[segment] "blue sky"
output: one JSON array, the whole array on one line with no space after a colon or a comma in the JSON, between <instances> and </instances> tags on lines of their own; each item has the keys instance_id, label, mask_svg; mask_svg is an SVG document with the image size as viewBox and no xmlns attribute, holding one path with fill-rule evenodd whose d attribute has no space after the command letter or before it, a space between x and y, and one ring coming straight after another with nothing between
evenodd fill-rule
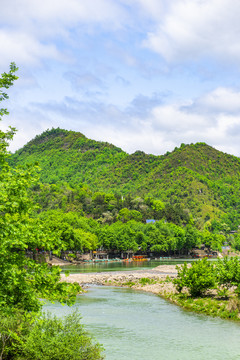
<instances>
[{"instance_id":1,"label":"blue sky","mask_svg":"<svg viewBox=\"0 0 240 360\"><path fill-rule=\"evenodd\" d=\"M14 151L48 128L59 127L80 132L92 139L111 142L129 153L139 150L155 154L163 154L184 143L204 142L224 152L240 156L240 40L240 24L239 20L240 4L237 0L43 0L1 0L0 41L0 73L6 71L13 60L19 68L19 79L9 93L11 98L4 104L10 111L10 115L2 120L0 125L4 130L9 124L19 129L9 150Z\"/></svg>"}]
</instances>

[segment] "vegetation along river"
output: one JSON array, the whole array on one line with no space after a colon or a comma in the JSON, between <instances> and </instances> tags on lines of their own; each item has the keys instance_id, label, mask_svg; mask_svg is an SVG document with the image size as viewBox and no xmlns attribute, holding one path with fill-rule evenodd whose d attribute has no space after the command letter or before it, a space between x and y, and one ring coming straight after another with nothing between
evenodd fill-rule
<instances>
[{"instance_id":1,"label":"vegetation along river","mask_svg":"<svg viewBox=\"0 0 240 360\"><path fill-rule=\"evenodd\" d=\"M240 334L240 324L228 321L187 312L155 295L130 289L98 286L91 286L85 294L79 296L75 305L71 308L57 304L48 304L43 307L60 316L70 312L77 307L82 315L82 320L89 332L104 346L107 360L159 360L163 359L172 360L211 360L235 360L240 359L240 348L239 344Z\"/></svg>"}]
</instances>

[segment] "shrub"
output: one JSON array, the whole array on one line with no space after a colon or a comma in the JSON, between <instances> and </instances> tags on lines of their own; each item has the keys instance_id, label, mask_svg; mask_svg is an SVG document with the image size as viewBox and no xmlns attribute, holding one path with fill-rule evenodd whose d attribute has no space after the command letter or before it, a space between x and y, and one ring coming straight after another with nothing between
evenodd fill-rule
<instances>
[{"instance_id":1,"label":"shrub","mask_svg":"<svg viewBox=\"0 0 240 360\"><path fill-rule=\"evenodd\" d=\"M0 321L1 347L2 354L0 354L0 359L9 360L60 360L101 360L104 358L101 354L102 349L100 345L92 342L91 338L85 330L80 321L82 316L76 311L62 319L47 313L33 320L33 316L29 322L28 315L18 321L16 316L9 316L6 321ZM4 333L4 340L2 336Z\"/></svg>"},{"instance_id":2,"label":"shrub","mask_svg":"<svg viewBox=\"0 0 240 360\"><path fill-rule=\"evenodd\" d=\"M25 356L24 359L39 360L67 360L71 359L78 360L99 360L104 358L100 355L101 349L98 344L93 344L91 339L80 322L81 318L78 312L75 311L63 319L58 318L49 314L43 314L41 318L38 319L28 337L23 350Z\"/></svg>"},{"instance_id":3,"label":"shrub","mask_svg":"<svg viewBox=\"0 0 240 360\"><path fill-rule=\"evenodd\" d=\"M174 279L174 284L176 284L177 289L180 293L185 286L188 289L191 296L195 297L202 296L206 290L214 288L215 284L215 274L214 270L213 265L205 258L192 263L192 266L188 268L186 262L182 267L177 266L178 274L176 279Z\"/></svg>"}]
</instances>

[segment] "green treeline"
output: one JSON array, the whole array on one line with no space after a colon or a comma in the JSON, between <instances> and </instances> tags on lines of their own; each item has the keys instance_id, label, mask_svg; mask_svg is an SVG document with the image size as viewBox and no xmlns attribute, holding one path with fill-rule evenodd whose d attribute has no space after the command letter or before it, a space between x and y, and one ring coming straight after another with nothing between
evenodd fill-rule
<instances>
[{"instance_id":1,"label":"green treeline","mask_svg":"<svg viewBox=\"0 0 240 360\"><path fill-rule=\"evenodd\" d=\"M134 253L139 253L157 255L162 254L171 255L186 254L194 247L200 247L203 243L208 247L212 249L221 251L221 247L226 239L223 235L211 232L207 230L201 231L197 230L193 225L188 224L184 227L164 220L160 220L153 223L146 224L133 219L126 221L118 220L112 224L102 223L97 220L86 217L76 212L71 212L65 213L60 210L50 210L39 214L38 218L49 232L54 234L59 239L56 243L56 249L69 250L78 251L82 253L101 248L113 252L126 252L130 250Z\"/></svg>"},{"instance_id":2,"label":"green treeline","mask_svg":"<svg viewBox=\"0 0 240 360\"><path fill-rule=\"evenodd\" d=\"M43 222L46 227L55 234L59 231L62 241L62 249L86 252L100 248L117 252L131 250L135 252L156 255L171 255L188 254L193 247L199 247L203 244L210 249L221 251L223 245L227 243L236 250L240 250L240 235L239 231L230 234L230 226L220 219L205 222L204 228L199 229L193 216L179 204L165 203L150 196L144 197L133 197L129 194L124 197L117 194L99 192L92 192L86 185L73 189L69 185L53 184L40 184L32 188L31 197L40 205L35 218ZM146 224L147 219L155 219L155 223Z\"/></svg>"}]
</instances>

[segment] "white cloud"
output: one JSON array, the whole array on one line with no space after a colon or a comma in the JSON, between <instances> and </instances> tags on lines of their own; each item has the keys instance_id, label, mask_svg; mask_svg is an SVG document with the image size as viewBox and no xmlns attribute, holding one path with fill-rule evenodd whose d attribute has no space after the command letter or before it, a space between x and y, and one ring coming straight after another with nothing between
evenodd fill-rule
<instances>
[{"instance_id":1,"label":"white cloud","mask_svg":"<svg viewBox=\"0 0 240 360\"><path fill-rule=\"evenodd\" d=\"M1 18L0 45L4 52L0 60L0 64L6 65L10 58L16 60L19 64L34 63L39 64L44 59L58 59L63 61L72 56L73 48L79 46L84 25L84 33L94 34L94 26L99 26L110 34L116 30L137 31L145 39L144 46L160 54L169 62L197 59L205 56L210 57L215 56L224 59L229 58L233 61L239 61L240 55L240 45L239 41L240 25L239 19L240 5L239 0L175 0L171 2L164 0L90 0L86 1L74 0L1 0ZM136 66L136 60L129 54L125 60L131 66ZM61 43L69 44L68 52L61 47ZM75 31L75 39L71 33Z\"/></svg>"},{"instance_id":2,"label":"white cloud","mask_svg":"<svg viewBox=\"0 0 240 360\"><path fill-rule=\"evenodd\" d=\"M109 141L114 140L114 143L128 151L132 152L139 149L149 153L160 154L173 150L175 146L180 146L181 143L187 143L204 142L220 150L240 156L239 142L240 128L240 93L231 89L224 88L220 88L208 93L194 101L190 101L188 105L179 103L164 105L159 105L153 104L147 115L143 118L132 114L128 119L128 128L111 128L110 132L108 128L105 129ZM95 130L96 134L99 129Z\"/></svg>"},{"instance_id":3,"label":"white cloud","mask_svg":"<svg viewBox=\"0 0 240 360\"><path fill-rule=\"evenodd\" d=\"M54 44L43 44L35 39L31 34L24 33L24 32L0 30L0 48L5 50L1 52L0 65L4 66L7 62L8 65L12 60L20 64L36 65L40 63L42 59L48 58L55 59L59 59L63 57L57 49Z\"/></svg>"},{"instance_id":4,"label":"white cloud","mask_svg":"<svg viewBox=\"0 0 240 360\"><path fill-rule=\"evenodd\" d=\"M148 124L152 129L152 133L158 134L159 133L172 140L178 147L181 142L189 143L203 141L221 150L238 155L240 155L238 136L240 135L240 92L225 88L218 88L213 91L204 95L194 101L189 102L189 104L174 104L159 106L153 108L151 114L148 118Z\"/></svg>"},{"instance_id":5,"label":"white cloud","mask_svg":"<svg viewBox=\"0 0 240 360\"><path fill-rule=\"evenodd\" d=\"M60 61L68 61L73 54L73 47L78 46L76 38L72 38L72 31L81 34L80 27L85 26L84 33L91 32L91 26L98 25L111 31L121 28L122 24L126 16L126 12L118 3L111 0L89 0L87 1L69 0L1 0L1 15L0 46L2 50L0 62L0 66L4 67L11 61L16 61L20 66L33 65L39 65L45 59L52 59ZM67 51L62 45L64 43L69 46Z\"/></svg>"},{"instance_id":6,"label":"white cloud","mask_svg":"<svg viewBox=\"0 0 240 360\"><path fill-rule=\"evenodd\" d=\"M215 56L223 59L227 58L237 62L240 57L240 45L239 41L240 25L239 19L240 5L239 0L175 0L171 2L164 0L90 0L86 1L74 0L1 0L1 22L0 45L4 52L0 65L9 61L9 57L13 58L21 63L39 63L44 58L64 60L59 54L64 51L59 44L63 42L74 46L78 46L76 37L73 40L72 31L79 35L78 42L81 42L82 26L84 26L84 32L95 33L92 27L99 26L110 34L117 30L135 30L145 39L144 43L146 47L160 54L169 62L177 62L183 60L189 60ZM126 61L130 62L129 66L136 66L136 61L129 53ZM140 27L144 24L144 28Z\"/></svg>"},{"instance_id":7,"label":"white cloud","mask_svg":"<svg viewBox=\"0 0 240 360\"><path fill-rule=\"evenodd\" d=\"M131 5L134 8L141 12L141 15L147 16L151 16L153 18L159 18L163 13L166 7L168 2L167 2L163 0L123 0L121 1L127 5Z\"/></svg>"},{"instance_id":8,"label":"white cloud","mask_svg":"<svg viewBox=\"0 0 240 360\"><path fill-rule=\"evenodd\" d=\"M53 26L60 23L63 24L70 24L75 25L74 22L83 21L88 22L90 21L104 23L109 22L113 23L113 19L120 18L124 13L118 3L110 0L90 0L86 1L72 0L25 0L1 0L1 11L3 23L11 23L14 27L16 24L24 27L32 22L42 23L48 24L52 23L52 31L57 31Z\"/></svg>"},{"instance_id":9,"label":"white cloud","mask_svg":"<svg viewBox=\"0 0 240 360\"><path fill-rule=\"evenodd\" d=\"M139 114L139 108L132 106L130 112L128 107L122 110L114 105L88 101L79 101L73 98L65 98L64 101L44 104L33 104L30 113L20 109L20 115L13 125L20 129L12 149L24 144L21 140L29 140L38 133L48 128L59 126L66 129L78 131L93 139L110 142L126 151L131 153L135 151L140 150L158 155L163 154L167 151L171 151L182 143L204 142L220 150L240 156L239 142L240 128L240 109L239 105L240 93L231 89L219 88L189 103L161 104L161 100L154 93L150 99L144 98L149 107L144 114ZM130 103L135 104L142 97L138 97ZM20 126L24 117L24 128Z\"/></svg>"},{"instance_id":10,"label":"white cloud","mask_svg":"<svg viewBox=\"0 0 240 360\"><path fill-rule=\"evenodd\" d=\"M152 110L152 122L151 120L152 126L156 129L162 130L165 132L172 133L170 132L179 133L185 133L189 132L193 128L196 130L201 129L205 125L207 120L200 115L195 113L188 113L181 110L181 107L174 105L168 105L166 106L160 106Z\"/></svg>"},{"instance_id":11,"label":"white cloud","mask_svg":"<svg viewBox=\"0 0 240 360\"><path fill-rule=\"evenodd\" d=\"M164 12L157 22L155 30L148 33L148 37L145 42L146 46L159 53L168 61L173 62L177 62L183 60L192 60L201 57L206 57L219 56L223 59L228 58L240 60L240 46L239 42L240 24L239 20L240 4L239 0L175 0Z\"/></svg>"},{"instance_id":12,"label":"white cloud","mask_svg":"<svg viewBox=\"0 0 240 360\"><path fill-rule=\"evenodd\" d=\"M240 92L235 91L229 88L220 87L205 95L201 98L196 100L192 107L201 112L205 111L209 112L228 113L226 114L236 113L240 113Z\"/></svg>"}]
</instances>

